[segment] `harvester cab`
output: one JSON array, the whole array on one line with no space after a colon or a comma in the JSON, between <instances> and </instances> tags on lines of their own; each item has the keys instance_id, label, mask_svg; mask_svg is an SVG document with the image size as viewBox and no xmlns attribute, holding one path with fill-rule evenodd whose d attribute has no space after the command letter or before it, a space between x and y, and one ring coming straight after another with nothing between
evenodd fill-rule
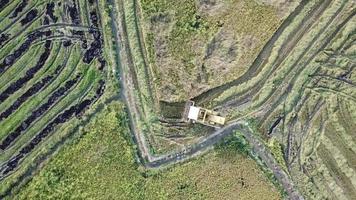
<instances>
[{"instance_id":1,"label":"harvester cab","mask_svg":"<svg viewBox=\"0 0 356 200\"><path fill-rule=\"evenodd\" d=\"M225 123L225 117L219 116L219 113L218 113L214 111L202 108L194 105L194 102L190 101L192 102L188 102L188 108L187 119L192 122L194 123L197 122L202 124L205 125L213 127L218 128L222 127Z\"/></svg>"}]
</instances>

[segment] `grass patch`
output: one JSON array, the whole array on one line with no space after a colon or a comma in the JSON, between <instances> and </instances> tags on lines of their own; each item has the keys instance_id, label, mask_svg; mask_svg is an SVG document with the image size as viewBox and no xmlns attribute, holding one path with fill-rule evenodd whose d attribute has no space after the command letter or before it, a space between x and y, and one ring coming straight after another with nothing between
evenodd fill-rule
<instances>
[{"instance_id":1,"label":"grass patch","mask_svg":"<svg viewBox=\"0 0 356 200\"><path fill-rule=\"evenodd\" d=\"M219 152L213 152L189 162L160 171L145 171L135 163L135 150L129 140L130 136L128 131L126 115L121 104L116 102L111 104L86 126L82 131L81 137L74 140L54 156L38 175L22 188L19 195L10 199L117 199L215 199L219 198L264 199L280 199L278 192L265 178L254 161L233 151L226 149L223 158Z\"/></svg>"}]
</instances>

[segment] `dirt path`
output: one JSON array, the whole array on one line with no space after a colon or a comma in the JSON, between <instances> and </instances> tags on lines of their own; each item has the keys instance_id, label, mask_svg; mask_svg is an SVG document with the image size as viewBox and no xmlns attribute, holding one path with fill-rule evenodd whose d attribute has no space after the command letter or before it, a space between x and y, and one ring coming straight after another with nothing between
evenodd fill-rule
<instances>
[{"instance_id":1,"label":"dirt path","mask_svg":"<svg viewBox=\"0 0 356 200\"><path fill-rule=\"evenodd\" d=\"M138 145L139 157L142 164L148 168L159 168L176 163L184 161L188 159L199 155L214 147L214 145L227 136L232 134L238 130L243 134L252 147L253 151L257 154L272 171L277 179L285 189L291 199L304 199L298 192L289 176L284 172L267 148L264 145L257 137L253 135L251 131L245 122L241 120L232 122L196 143L186 148L163 155L157 155L151 154L144 135L137 126L137 123L142 117L139 111L139 106L134 96L133 91L135 87L135 78L130 72L130 64L128 58L132 55L127 55L129 52L125 43L127 43L125 36L127 34L124 23L118 14L117 7L123 5L117 5L112 1L108 2L115 8L111 10L112 21L111 26L115 37L117 54L120 55L119 61L120 73L119 78L121 85L121 90L123 99L128 109L128 113L130 120L130 128L133 135L134 142Z\"/></svg>"}]
</instances>

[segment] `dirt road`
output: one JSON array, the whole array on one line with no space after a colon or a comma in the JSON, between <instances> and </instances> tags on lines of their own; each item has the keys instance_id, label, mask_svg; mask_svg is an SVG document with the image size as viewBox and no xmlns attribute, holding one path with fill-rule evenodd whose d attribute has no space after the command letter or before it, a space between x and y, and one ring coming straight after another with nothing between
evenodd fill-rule
<instances>
[{"instance_id":1,"label":"dirt road","mask_svg":"<svg viewBox=\"0 0 356 200\"><path fill-rule=\"evenodd\" d=\"M277 179L288 193L290 199L300 200L304 199L298 192L289 176L282 169L269 151L257 137L253 135L247 123L241 120L232 122L220 129L218 129L213 133L194 144L186 148L163 155L155 155L150 152L144 135L137 126L137 123L142 117L138 111L139 106L133 95L135 77L130 72L130 63L127 62L131 56L129 51L126 50L127 44L125 25L120 17L122 17L122 13L118 12L120 5L115 5L113 1L111 1L113 8L111 14L113 20L111 26L115 37L117 54L121 56L118 58L119 72L119 78L121 85L121 89L123 100L126 104L130 121L130 126L133 138L138 147L138 153L142 164L148 168L159 168L187 160L188 159L199 155L214 147L214 145L226 137L237 131L241 132L250 144L253 150L263 161L267 167L271 169Z\"/></svg>"}]
</instances>

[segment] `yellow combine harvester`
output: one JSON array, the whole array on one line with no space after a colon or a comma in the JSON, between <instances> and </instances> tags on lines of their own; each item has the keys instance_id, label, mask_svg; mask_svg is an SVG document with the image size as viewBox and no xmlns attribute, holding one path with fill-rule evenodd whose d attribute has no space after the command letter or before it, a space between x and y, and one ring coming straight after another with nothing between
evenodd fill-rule
<instances>
[{"instance_id":1,"label":"yellow combine harvester","mask_svg":"<svg viewBox=\"0 0 356 200\"><path fill-rule=\"evenodd\" d=\"M189 109L187 117L189 121L192 121L193 123L197 122L208 126L215 127L220 127L224 125L225 123L225 117L219 116L217 112L206 109L200 107L194 106L194 102L189 102L188 107L189 105L188 109Z\"/></svg>"}]
</instances>

